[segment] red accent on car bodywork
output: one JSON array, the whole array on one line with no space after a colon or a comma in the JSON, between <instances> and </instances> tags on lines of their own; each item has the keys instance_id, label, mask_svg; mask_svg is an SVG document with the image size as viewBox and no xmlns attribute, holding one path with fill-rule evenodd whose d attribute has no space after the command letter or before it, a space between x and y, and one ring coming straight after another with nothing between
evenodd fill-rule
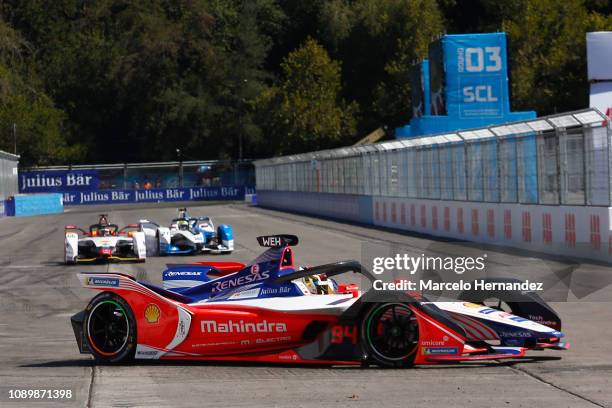
<instances>
[{"instance_id":1,"label":"red accent on car bodywork","mask_svg":"<svg viewBox=\"0 0 612 408\"><path fill-rule=\"evenodd\" d=\"M358 297L359 295L359 289L358 285L350 283L351 284L339 284L338 287L337 292L341 294L344 293L351 293L353 297Z\"/></svg>"}]
</instances>

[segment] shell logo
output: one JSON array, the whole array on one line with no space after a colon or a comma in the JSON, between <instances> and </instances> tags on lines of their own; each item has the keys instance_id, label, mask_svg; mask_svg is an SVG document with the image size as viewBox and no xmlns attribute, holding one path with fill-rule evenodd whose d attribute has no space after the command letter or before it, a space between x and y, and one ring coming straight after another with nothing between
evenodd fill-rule
<instances>
[{"instance_id":1,"label":"shell logo","mask_svg":"<svg viewBox=\"0 0 612 408\"><path fill-rule=\"evenodd\" d=\"M145 319L148 323L153 324L158 323L161 313L160 308L155 304L150 303L145 309L144 314Z\"/></svg>"}]
</instances>

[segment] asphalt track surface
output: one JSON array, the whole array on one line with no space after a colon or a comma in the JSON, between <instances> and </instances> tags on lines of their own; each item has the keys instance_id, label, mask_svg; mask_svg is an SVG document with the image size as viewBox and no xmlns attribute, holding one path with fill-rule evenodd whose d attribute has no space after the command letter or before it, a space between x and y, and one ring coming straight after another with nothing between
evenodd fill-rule
<instances>
[{"instance_id":1,"label":"asphalt track surface","mask_svg":"<svg viewBox=\"0 0 612 408\"><path fill-rule=\"evenodd\" d=\"M460 364L399 370L353 367L347 368L249 364L185 363L142 363L114 366L96 366L89 356L79 354L68 318L86 305L94 293L80 287L75 276L76 271L119 271L156 283L161 281L161 271L168 258L149 258L145 264L121 264L68 267L62 264L63 226L67 224L89 225L95 221L99 212L108 212L113 223L124 224L144 218L166 222L176 214L176 207L149 205L143 206L72 207L61 215L0 219L0 406L18 406L153 407L158 406L229 407L326 407L330 406L423 407L612 407L612 291L608 288L599 292L600 297L611 301L561 303L553 305L562 316L565 331L574 345L570 351L531 352L533 358L520 361ZM217 223L228 223L234 226L237 250L230 256L181 257L180 261L215 259L249 261L261 251L254 237L264 234L294 233L300 236L301 243L295 250L298 263L313 265L344 259L359 259L363 242L401 243L419 250L432 246L431 239L382 230L233 204L214 204L191 209L195 215L211 215ZM8 389L71 389L75 397L68 401L9 401ZM489 248L489 253L495 253L497 261L512 267L539 268L562 265L571 261L542 259L530 254L504 253ZM476 250L465 243L434 243L450 254L465 254ZM610 266L581 264L576 273L612 273Z\"/></svg>"}]
</instances>

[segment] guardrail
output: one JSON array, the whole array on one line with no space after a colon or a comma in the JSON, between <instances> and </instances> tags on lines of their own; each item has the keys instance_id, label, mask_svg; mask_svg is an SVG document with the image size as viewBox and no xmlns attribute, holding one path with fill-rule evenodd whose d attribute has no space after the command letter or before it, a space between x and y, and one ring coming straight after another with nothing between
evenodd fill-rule
<instances>
[{"instance_id":1,"label":"guardrail","mask_svg":"<svg viewBox=\"0 0 612 408\"><path fill-rule=\"evenodd\" d=\"M441 236L517 247L544 252L608 260L612 260L611 205L612 134L607 117L594 109L583 110L502 125L410 139L402 139L365 146L349 147L255 161L259 205L334 217Z\"/></svg>"},{"instance_id":2,"label":"guardrail","mask_svg":"<svg viewBox=\"0 0 612 408\"><path fill-rule=\"evenodd\" d=\"M37 167L26 169L20 169L19 188L21 193L38 192L84 190L145 190L165 188L200 187L209 187L251 185L255 185L255 177L254 168L250 160L233 161L229 160L216 160L214 161L183 161L140 163L124 163L60 166Z\"/></svg>"},{"instance_id":3,"label":"guardrail","mask_svg":"<svg viewBox=\"0 0 612 408\"><path fill-rule=\"evenodd\" d=\"M217 187L196 187L174 188L139 190L102 190L72 191L63 193L63 201L65 205L117 204L190 201L213 201L236 200L244 200L246 194L253 194L255 189L248 186L221 186Z\"/></svg>"}]
</instances>

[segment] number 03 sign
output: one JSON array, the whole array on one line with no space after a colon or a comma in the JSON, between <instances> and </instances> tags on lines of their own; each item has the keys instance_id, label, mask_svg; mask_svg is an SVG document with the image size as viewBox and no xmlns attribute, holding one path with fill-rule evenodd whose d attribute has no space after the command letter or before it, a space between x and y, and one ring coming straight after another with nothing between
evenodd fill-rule
<instances>
[{"instance_id":1,"label":"number 03 sign","mask_svg":"<svg viewBox=\"0 0 612 408\"><path fill-rule=\"evenodd\" d=\"M448 96L448 106L449 112L455 112L459 118L474 118L478 117L501 118L509 112L507 68L506 59L506 36L502 33L449 36L444 38L444 49L446 61L446 65Z\"/></svg>"},{"instance_id":2,"label":"number 03 sign","mask_svg":"<svg viewBox=\"0 0 612 408\"><path fill-rule=\"evenodd\" d=\"M501 47L497 46L493 47L470 47L465 49L461 48L457 49L458 72L461 73L465 71L470 72L496 72L502 70L502 60L500 54Z\"/></svg>"}]
</instances>

